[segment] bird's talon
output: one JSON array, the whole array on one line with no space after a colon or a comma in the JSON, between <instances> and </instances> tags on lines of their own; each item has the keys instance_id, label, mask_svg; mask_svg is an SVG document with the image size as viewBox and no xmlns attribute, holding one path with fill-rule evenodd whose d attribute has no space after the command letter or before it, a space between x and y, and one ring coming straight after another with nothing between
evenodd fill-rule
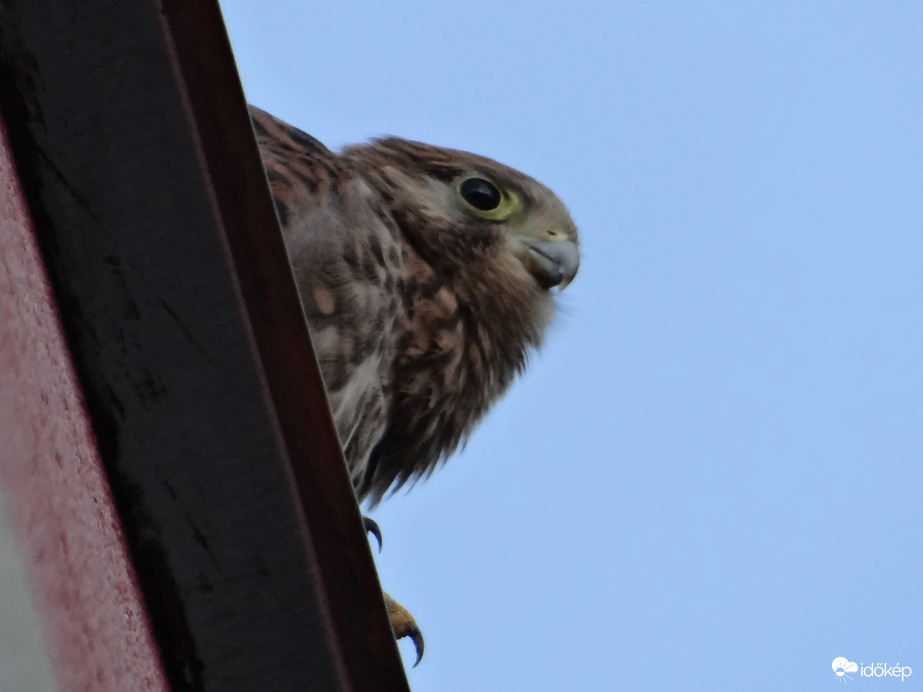
<instances>
[{"instance_id":1,"label":"bird's talon","mask_svg":"<svg viewBox=\"0 0 923 692\"><path fill-rule=\"evenodd\" d=\"M416 658L413 667L416 667L422 659L424 651L425 642L421 632L418 627L414 626L405 636L409 636L415 648L416 654Z\"/></svg>"},{"instance_id":2,"label":"bird's talon","mask_svg":"<svg viewBox=\"0 0 923 692\"><path fill-rule=\"evenodd\" d=\"M411 614L402 606L391 598L388 594L384 593L384 600L393 631L396 639L409 637L415 646L416 658L413 668L422 660L425 644L422 633Z\"/></svg>"},{"instance_id":3,"label":"bird's talon","mask_svg":"<svg viewBox=\"0 0 923 692\"><path fill-rule=\"evenodd\" d=\"M383 543L382 540L382 534L379 525L371 518L363 516L362 519L364 528L366 532L372 534L376 539L378 546L378 551L381 552Z\"/></svg>"}]
</instances>

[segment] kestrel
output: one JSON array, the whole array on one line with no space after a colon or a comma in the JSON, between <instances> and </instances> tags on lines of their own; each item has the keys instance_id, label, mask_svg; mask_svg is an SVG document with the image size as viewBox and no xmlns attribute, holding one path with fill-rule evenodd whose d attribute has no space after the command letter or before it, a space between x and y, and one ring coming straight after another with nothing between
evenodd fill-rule
<instances>
[{"instance_id":1,"label":"kestrel","mask_svg":"<svg viewBox=\"0 0 923 692\"><path fill-rule=\"evenodd\" d=\"M564 205L548 188L521 173L483 157L396 138L380 139L333 154L314 138L254 107L250 111L341 444L358 500L376 504L384 495L431 473L461 443L525 365L529 351L538 347L554 311L554 289L563 289L575 277L579 262L578 232ZM397 635L414 634L414 626L391 614Z\"/></svg>"}]
</instances>

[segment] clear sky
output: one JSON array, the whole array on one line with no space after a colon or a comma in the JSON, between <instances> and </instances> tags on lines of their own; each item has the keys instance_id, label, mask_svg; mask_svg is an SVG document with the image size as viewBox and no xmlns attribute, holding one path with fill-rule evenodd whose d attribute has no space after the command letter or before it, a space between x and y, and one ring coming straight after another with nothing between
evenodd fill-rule
<instances>
[{"instance_id":1,"label":"clear sky","mask_svg":"<svg viewBox=\"0 0 923 692\"><path fill-rule=\"evenodd\" d=\"M378 566L385 588L415 614L428 640L425 660L408 675L415 692L530 690L839 690L832 659L912 667L908 680L854 677L848 689L923 690L923 4L916 2L491 2L224 0L224 11L249 100L335 147L387 133L485 154L543 180L565 200L582 231L584 260L579 278L560 297L561 310L542 352L461 453L428 481L386 502L374 514L385 534Z\"/></svg>"}]
</instances>

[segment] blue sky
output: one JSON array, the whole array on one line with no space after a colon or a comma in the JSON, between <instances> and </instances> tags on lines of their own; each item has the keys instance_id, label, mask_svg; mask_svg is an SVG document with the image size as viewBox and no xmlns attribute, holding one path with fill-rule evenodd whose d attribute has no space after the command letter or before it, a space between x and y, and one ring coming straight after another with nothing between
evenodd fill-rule
<instances>
[{"instance_id":1,"label":"blue sky","mask_svg":"<svg viewBox=\"0 0 923 692\"><path fill-rule=\"evenodd\" d=\"M549 185L566 201L582 231L584 259L580 275L560 298L561 311L541 354L459 454L428 481L386 502L374 514L386 537L378 563L384 587L414 612L427 637L427 657L408 676L416 692L519 690L839 690L831 660L908 665L916 672L907 680L854 678L851 689L923 689L923 367L923 6L918 3L805 2L469 2L305 3L294 0L225 0L222 5L249 100L336 147L387 133L473 151L519 168Z\"/></svg>"}]
</instances>

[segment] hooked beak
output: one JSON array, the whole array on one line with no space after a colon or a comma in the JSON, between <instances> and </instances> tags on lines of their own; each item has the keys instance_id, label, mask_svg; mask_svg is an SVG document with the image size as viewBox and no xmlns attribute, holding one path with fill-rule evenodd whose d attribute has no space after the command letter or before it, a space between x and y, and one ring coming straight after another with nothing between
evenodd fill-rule
<instances>
[{"instance_id":1,"label":"hooked beak","mask_svg":"<svg viewBox=\"0 0 923 692\"><path fill-rule=\"evenodd\" d=\"M576 244L569 240L554 242L524 238L522 241L528 251L520 258L524 265L537 281L542 288L546 290L556 286L562 291L571 282L577 273L579 266L579 250Z\"/></svg>"}]
</instances>

